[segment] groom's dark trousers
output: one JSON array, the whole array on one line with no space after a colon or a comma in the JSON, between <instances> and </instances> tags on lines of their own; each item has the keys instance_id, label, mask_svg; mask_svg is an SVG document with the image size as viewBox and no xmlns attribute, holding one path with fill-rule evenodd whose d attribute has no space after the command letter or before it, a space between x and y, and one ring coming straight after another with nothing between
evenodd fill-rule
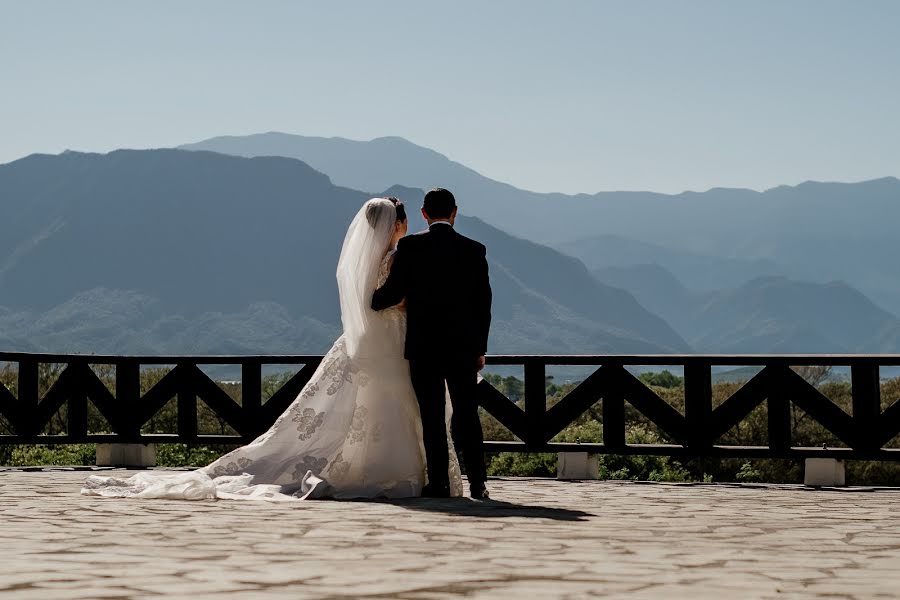
<instances>
[{"instance_id":1,"label":"groom's dark trousers","mask_svg":"<svg viewBox=\"0 0 900 600\"><path fill-rule=\"evenodd\" d=\"M453 406L452 435L457 452L461 453L470 485L476 488L485 482L483 436L477 410L476 394L477 360L486 353L491 317L491 292L485 246L457 233L448 223L435 223L428 231L400 239L388 280L374 295L371 308L378 311L405 301L407 314L405 354L410 363L411 377L420 407L430 489L439 494L449 486L447 470L449 456L444 417L447 389Z\"/></svg>"},{"instance_id":2,"label":"groom's dark trousers","mask_svg":"<svg viewBox=\"0 0 900 600\"><path fill-rule=\"evenodd\" d=\"M429 482L432 491L439 494L449 490L448 468L449 454L445 421L446 391L449 390L453 411L451 429L455 449L461 454L470 485L483 484L486 478L483 454L483 435L477 409L476 394L477 369L474 360L464 361L448 361L410 360L410 370L412 382L420 406Z\"/></svg>"}]
</instances>

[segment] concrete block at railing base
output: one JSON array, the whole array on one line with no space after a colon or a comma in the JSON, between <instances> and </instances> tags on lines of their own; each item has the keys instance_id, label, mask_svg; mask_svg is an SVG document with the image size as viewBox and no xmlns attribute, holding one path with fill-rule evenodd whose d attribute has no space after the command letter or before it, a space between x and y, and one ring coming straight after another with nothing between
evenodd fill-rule
<instances>
[{"instance_id":1,"label":"concrete block at railing base","mask_svg":"<svg viewBox=\"0 0 900 600\"><path fill-rule=\"evenodd\" d=\"M156 465L156 453L155 444L137 444L101 443L96 446L96 466L135 467L151 467Z\"/></svg>"},{"instance_id":2,"label":"concrete block at railing base","mask_svg":"<svg viewBox=\"0 0 900 600\"><path fill-rule=\"evenodd\" d=\"M823 486L832 487L845 485L845 468L844 461L831 458L807 458L805 461L804 484L808 486Z\"/></svg>"},{"instance_id":3,"label":"concrete block at railing base","mask_svg":"<svg viewBox=\"0 0 900 600\"><path fill-rule=\"evenodd\" d=\"M565 480L580 479L598 479L599 475L599 461L596 454L590 454L586 452L560 452L558 455L558 463L557 478Z\"/></svg>"}]
</instances>

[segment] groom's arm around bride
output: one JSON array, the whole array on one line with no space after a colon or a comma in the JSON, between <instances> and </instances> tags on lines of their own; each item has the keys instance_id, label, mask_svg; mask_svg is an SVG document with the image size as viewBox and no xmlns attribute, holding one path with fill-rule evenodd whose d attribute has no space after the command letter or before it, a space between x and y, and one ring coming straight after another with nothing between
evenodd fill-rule
<instances>
[{"instance_id":1,"label":"groom's arm around bride","mask_svg":"<svg viewBox=\"0 0 900 600\"><path fill-rule=\"evenodd\" d=\"M445 383L453 405L452 433L457 450L462 452L473 497L486 497L482 433L477 411L476 394L477 371L483 368L491 319L491 292L485 246L460 234L453 229L457 211L455 199L448 190L436 189L426 193L422 214L429 223L429 230L400 240L390 273L384 285L373 294L372 306L373 310L382 310L406 300L407 324L405 354L410 363L411 376L421 411L429 480L428 493L443 495L448 487L447 470L448 450L444 421Z\"/></svg>"}]
</instances>

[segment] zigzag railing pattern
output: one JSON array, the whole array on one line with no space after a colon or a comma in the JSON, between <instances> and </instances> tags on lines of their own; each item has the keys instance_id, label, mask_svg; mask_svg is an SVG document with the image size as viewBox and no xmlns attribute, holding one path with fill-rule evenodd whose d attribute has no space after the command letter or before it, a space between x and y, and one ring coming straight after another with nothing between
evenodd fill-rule
<instances>
[{"instance_id":1,"label":"zigzag railing pattern","mask_svg":"<svg viewBox=\"0 0 900 600\"><path fill-rule=\"evenodd\" d=\"M0 383L0 414L14 432L0 436L0 443L38 443L47 444L97 442L194 442L236 444L249 442L268 428L299 394L322 360L322 356L170 357L136 357L22 354L0 353L0 363L11 363L17 366L17 395ZM241 374L241 403L237 402L221 387L199 368L199 365L239 365ZM262 365L298 365L303 366L263 403ZM143 434L141 429L173 399L177 402L177 426L175 431L162 434ZM205 435L198 433L198 402L203 402L210 410L235 431L238 435ZM58 377L39 398L38 367L42 364L65 364ZM149 389L141 393L140 372L142 367L173 366L170 370ZM88 403L93 404L109 425L113 432L97 434L88 432ZM66 409L66 433L61 435L42 435L50 420L64 405ZM109 365L115 367L114 393L98 376L91 365Z\"/></svg>"},{"instance_id":2,"label":"zigzag railing pattern","mask_svg":"<svg viewBox=\"0 0 900 600\"><path fill-rule=\"evenodd\" d=\"M882 409L880 369L900 365L900 355L784 355L772 356L750 355L640 355L636 356L518 356L490 357L489 364L524 367L524 402L514 403L485 381L480 382L481 405L520 441L487 443L488 450L537 452L578 451L597 453L664 455L689 458L696 457L791 458L820 457L900 461L900 449L884 447L900 432L900 399ZM850 367L852 406L849 414L790 367L827 366ZM684 375L684 410L678 411L627 369L631 366L682 366ZM597 369L549 409L544 391L547 365L593 366ZM742 446L718 444L718 440L762 405L766 406L767 446ZM792 405L804 412L842 443L840 447L798 447L792 443ZM558 443L550 440L599 402L604 443ZM712 388L713 367L754 366L761 369L730 396L714 407ZM671 444L626 444L625 403L655 425Z\"/></svg>"},{"instance_id":3,"label":"zigzag railing pattern","mask_svg":"<svg viewBox=\"0 0 900 600\"><path fill-rule=\"evenodd\" d=\"M479 405L521 441L486 441L487 450L536 452L575 451L624 454L651 454L686 457L800 458L817 456L861 459L900 460L900 450L885 447L900 431L900 400L882 409L880 368L900 366L899 355L726 356L720 355L641 355L629 356L488 356L488 364L524 367L524 399L516 404L484 380L479 385ZM243 444L265 431L298 395L322 360L321 356L138 357L0 353L0 363L12 364L17 371L16 393L0 383L0 413L9 431L0 435L0 443L169 442ZM852 411L846 412L793 370L791 366L842 366L851 369ZM676 409L631 373L628 366L682 366L684 375L684 411ZM841 442L842 447L796 447L791 441L791 405L798 407ZM545 374L548 365L591 366L595 370L556 404L548 407ZM740 446L717 444L721 437L765 403L768 446ZM553 438L599 402L604 443L596 444L556 443ZM755 366L761 369L728 398L714 407L712 390L713 368L721 366ZM656 426L671 444L626 444L626 403ZM211 364L241 367L241 402L236 401L198 366ZM264 365L303 365L264 402L262 375ZM174 398L177 405L177 430L159 434L141 433L145 425ZM198 402L203 403L237 434L209 435L198 432ZM157 365L173 366L154 386L140 393L140 368ZM39 397L39 367L42 363L65 365L55 382ZM104 417L112 433L93 433L88 431L89 403ZM42 435L51 419L65 405L65 434ZM115 366L114 385L103 382L91 365Z\"/></svg>"}]
</instances>

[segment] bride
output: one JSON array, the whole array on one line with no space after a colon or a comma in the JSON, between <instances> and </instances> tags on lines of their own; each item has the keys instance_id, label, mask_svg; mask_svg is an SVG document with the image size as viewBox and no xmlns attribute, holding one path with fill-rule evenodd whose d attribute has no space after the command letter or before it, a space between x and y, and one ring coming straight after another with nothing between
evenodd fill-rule
<instances>
[{"instance_id":1,"label":"bride","mask_svg":"<svg viewBox=\"0 0 900 600\"><path fill-rule=\"evenodd\" d=\"M227 454L202 469L183 473L145 471L126 479L94 475L88 478L81 492L86 495L147 498L208 499L217 498L283 500L322 498L418 497L426 481L420 414L403 351L406 319L402 306L378 313L371 310L370 301L375 288L386 280L397 241L407 233L407 220L403 204L395 198L375 198L366 202L353 220L345 237L337 271L343 331L298 397L269 430L250 443ZM455 497L463 494L458 461L452 443L449 449L451 492Z\"/></svg>"}]
</instances>

